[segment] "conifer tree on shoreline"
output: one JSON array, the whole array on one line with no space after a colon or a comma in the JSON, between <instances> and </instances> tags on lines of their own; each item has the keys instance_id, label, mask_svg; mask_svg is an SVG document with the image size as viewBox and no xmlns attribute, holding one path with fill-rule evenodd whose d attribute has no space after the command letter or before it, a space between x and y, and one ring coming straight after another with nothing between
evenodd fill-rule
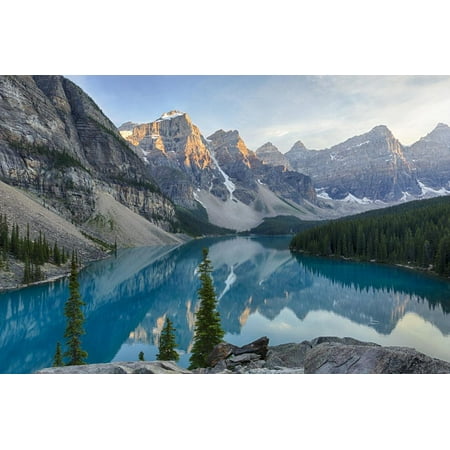
<instances>
[{"instance_id":1,"label":"conifer tree on shoreline","mask_svg":"<svg viewBox=\"0 0 450 450\"><path fill-rule=\"evenodd\" d=\"M157 360L179 361L179 354L175 351L176 345L173 325L170 319L166 318L165 324L162 330L160 340L159 348L159 352L156 356Z\"/></svg>"},{"instance_id":2,"label":"conifer tree on shoreline","mask_svg":"<svg viewBox=\"0 0 450 450\"><path fill-rule=\"evenodd\" d=\"M208 248L203 248L203 259L199 266L201 286L198 292L199 298L201 302L199 309L196 315L194 342L190 359L190 364L189 369L191 370L196 368L207 367L207 357L215 346L221 342L225 334L222 328L219 312L217 310L217 298L211 276L212 269L211 262L208 258Z\"/></svg>"},{"instance_id":3,"label":"conifer tree on shoreline","mask_svg":"<svg viewBox=\"0 0 450 450\"><path fill-rule=\"evenodd\" d=\"M82 349L81 344L81 335L85 334L83 327L84 319L84 315L82 311L82 307L84 303L81 298L79 291L78 272L74 253L72 256L71 271L69 285L70 295L65 305L64 312L67 319L66 329L64 335L66 339L67 350L63 356L69 358L69 362L65 365L81 365L86 364L85 360L88 356L87 352Z\"/></svg>"}]
</instances>

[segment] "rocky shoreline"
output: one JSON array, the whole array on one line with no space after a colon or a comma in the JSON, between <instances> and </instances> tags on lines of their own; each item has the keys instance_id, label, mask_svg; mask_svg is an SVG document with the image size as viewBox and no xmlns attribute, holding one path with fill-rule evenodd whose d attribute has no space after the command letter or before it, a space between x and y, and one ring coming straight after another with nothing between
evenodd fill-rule
<instances>
[{"instance_id":1,"label":"rocky shoreline","mask_svg":"<svg viewBox=\"0 0 450 450\"><path fill-rule=\"evenodd\" d=\"M123 362L46 368L35 373L41 374L437 374L450 373L450 363L426 355L408 347L384 347L374 343L361 341L348 337L321 337L299 343L290 343L273 346L268 346L269 338L263 337L241 348L225 342L215 347L208 360L212 367L190 371L180 367L172 361L134 362Z\"/></svg>"}]
</instances>

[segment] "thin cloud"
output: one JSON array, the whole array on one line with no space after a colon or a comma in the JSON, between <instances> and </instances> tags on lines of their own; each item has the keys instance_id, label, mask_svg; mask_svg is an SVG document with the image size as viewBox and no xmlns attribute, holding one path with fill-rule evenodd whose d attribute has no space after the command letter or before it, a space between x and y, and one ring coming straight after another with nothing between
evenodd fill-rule
<instances>
[{"instance_id":1,"label":"thin cloud","mask_svg":"<svg viewBox=\"0 0 450 450\"><path fill-rule=\"evenodd\" d=\"M206 136L221 128L227 130L238 130L249 148L256 149L269 140L285 153L298 140L302 140L307 147L318 149L330 147L355 135L363 134L375 126L382 124L388 126L397 138L405 145L411 144L431 131L437 123L450 121L450 77L446 76L174 76L110 77L79 76L71 78L90 94L108 116L118 125L126 121L147 122L154 120L167 110L178 109L187 112Z\"/></svg>"}]
</instances>

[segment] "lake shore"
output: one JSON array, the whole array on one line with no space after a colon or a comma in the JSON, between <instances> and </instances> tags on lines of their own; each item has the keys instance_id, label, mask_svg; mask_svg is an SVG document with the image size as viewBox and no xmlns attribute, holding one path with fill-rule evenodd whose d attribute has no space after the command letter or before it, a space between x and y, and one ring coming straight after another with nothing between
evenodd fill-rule
<instances>
[{"instance_id":1,"label":"lake shore","mask_svg":"<svg viewBox=\"0 0 450 450\"><path fill-rule=\"evenodd\" d=\"M347 257L340 255L324 255L314 254L302 250L298 250L288 247L292 254L297 255L303 255L312 257L323 258L334 260L345 261L357 263L364 263L377 264L377 265L395 268L400 268L411 271L419 273L423 275L429 276L437 279L449 281L450 277L446 277L437 273L433 271L433 266L426 268L406 264L385 262L379 261L375 259L368 260L364 260L354 257Z\"/></svg>"},{"instance_id":2,"label":"lake shore","mask_svg":"<svg viewBox=\"0 0 450 450\"><path fill-rule=\"evenodd\" d=\"M244 347L236 347L226 343L219 344L210 355L216 362L213 367L190 371L182 368L172 361L156 361L120 362L75 366L55 367L39 370L37 374L234 374L445 374L450 373L450 363L424 354L408 347L384 347L374 343L361 341L348 337L343 338L322 336L309 341L298 343L290 343L269 347L267 338L262 338ZM266 339L266 348L254 344ZM238 350L246 352L241 354ZM222 357L217 358L221 353Z\"/></svg>"}]
</instances>

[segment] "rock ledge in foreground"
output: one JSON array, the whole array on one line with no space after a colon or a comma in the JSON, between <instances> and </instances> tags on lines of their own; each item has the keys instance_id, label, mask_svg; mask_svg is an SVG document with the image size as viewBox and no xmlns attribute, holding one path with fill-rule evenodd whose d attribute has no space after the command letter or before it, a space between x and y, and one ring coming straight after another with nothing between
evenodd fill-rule
<instances>
[{"instance_id":1,"label":"rock ledge in foreground","mask_svg":"<svg viewBox=\"0 0 450 450\"><path fill-rule=\"evenodd\" d=\"M405 347L383 347L376 344L346 344L338 342L322 342L307 351L304 362L305 374L437 374L450 373L450 363L445 361L430 357L411 348Z\"/></svg>"},{"instance_id":2,"label":"rock ledge in foreground","mask_svg":"<svg viewBox=\"0 0 450 450\"><path fill-rule=\"evenodd\" d=\"M141 362L121 362L97 364L91 364L74 366L70 366L46 368L36 372L39 374L189 374L191 372L180 367L175 363L171 361L161 361Z\"/></svg>"},{"instance_id":3,"label":"rock ledge in foreground","mask_svg":"<svg viewBox=\"0 0 450 450\"><path fill-rule=\"evenodd\" d=\"M243 347L238 347L225 342L218 344L208 358L213 367L198 369L191 371L182 368L172 361L132 362L124 362L47 368L36 372L42 374L207 374L345 374L435 374L450 373L450 363L445 361L430 357L411 348L403 347L383 347L374 343L361 341L348 337L321 336L309 341L284 344L268 347L268 337L261 338Z\"/></svg>"}]
</instances>

